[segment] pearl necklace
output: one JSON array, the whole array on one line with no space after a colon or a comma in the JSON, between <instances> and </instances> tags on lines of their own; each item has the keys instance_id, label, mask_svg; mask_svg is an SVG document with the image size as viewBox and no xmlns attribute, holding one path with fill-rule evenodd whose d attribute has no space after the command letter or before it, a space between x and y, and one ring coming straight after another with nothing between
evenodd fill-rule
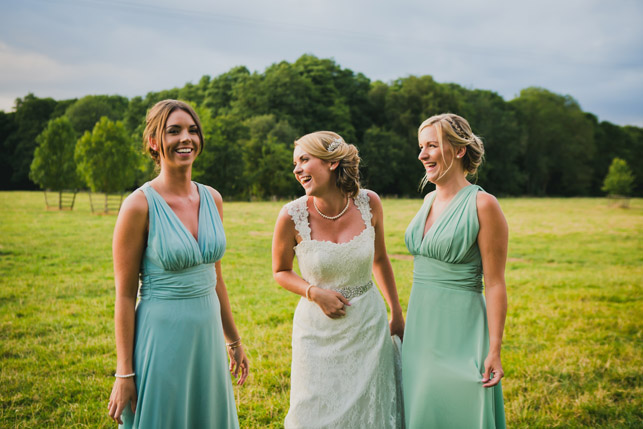
<instances>
[{"instance_id":1,"label":"pearl necklace","mask_svg":"<svg viewBox=\"0 0 643 429\"><path fill-rule=\"evenodd\" d=\"M314 208L315 208L319 215L326 219L331 220L335 220L341 217L346 212L349 207L350 203L350 198L347 198L347 203L343 210L337 215L335 216L328 216L322 213L316 204L315 200L313 197L313 202Z\"/></svg>"}]
</instances>

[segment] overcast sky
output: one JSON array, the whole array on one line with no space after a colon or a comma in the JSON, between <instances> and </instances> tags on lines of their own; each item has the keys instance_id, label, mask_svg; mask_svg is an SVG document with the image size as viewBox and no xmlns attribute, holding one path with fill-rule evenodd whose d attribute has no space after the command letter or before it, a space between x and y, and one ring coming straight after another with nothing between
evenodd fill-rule
<instances>
[{"instance_id":1,"label":"overcast sky","mask_svg":"<svg viewBox=\"0 0 643 429\"><path fill-rule=\"evenodd\" d=\"M32 91L36 96L63 99L93 94L118 94L130 97L197 82L205 74L216 76L240 64L260 73L270 64L284 60L292 62L305 53L335 60L340 66L365 74L368 78L387 82L410 75L431 75L439 82L454 82L469 88L493 90L509 101L525 87L538 86L575 97L583 109L615 124L643 126L643 1L639 0L455 0L445 1L313 0L258 0L226 2L211 0L0 0L0 109L10 112L16 99Z\"/></svg>"}]
</instances>

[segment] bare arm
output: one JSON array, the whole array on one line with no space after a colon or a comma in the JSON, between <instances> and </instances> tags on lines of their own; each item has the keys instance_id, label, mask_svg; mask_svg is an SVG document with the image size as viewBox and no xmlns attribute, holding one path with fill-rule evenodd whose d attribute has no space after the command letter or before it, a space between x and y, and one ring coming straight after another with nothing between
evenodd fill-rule
<instances>
[{"instance_id":1,"label":"bare arm","mask_svg":"<svg viewBox=\"0 0 643 429\"><path fill-rule=\"evenodd\" d=\"M146 198L142 192L134 192L123 203L115 226L113 238L113 257L116 294L115 303L115 331L117 354L117 364L116 373L122 375L134 373L133 362L133 356L135 321L135 307L139 281L140 266L145 246L148 220L148 208ZM121 413L127 405L131 404L131 411L135 413L137 396L134 378L116 378L111 395L108 409L110 417L121 424Z\"/></svg>"},{"instance_id":2,"label":"bare arm","mask_svg":"<svg viewBox=\"0 0 643 429\"><path fill-rule=\"evenodd\" d=\"M229 343L233 343L241 338L236 327L231 309L226 286L222 274L221 261L215 262L216 277L217 281L215 290L220 304L222 325L225 337ZM228 347L228 351L230 358L230 370L238 380L237 384L242 385L245 381L249 372L249 363L242 345L240 344L234 347ZM223 220L223 204L221 195L214 189L207 187L213 196L221 219ZM239 371L241 374L239 378Z\"/></svg>"},{"instance_id":3,"label":"bare arm","mask_svg":"<svg viewBox=\"0 0 643 429\"><path fill-rule=\"evenodd\" d=\"M502 340L507 310L507 298L505 278L505 268L507 256L508 240L508 226L500 206L495 198L489 194L479 192L477 199L478 216L480 227L478 235L478 243L481 254L484 276L490 346L488 355L485 361L485 372L483 376L483 387L489 387L496 385L504 375L500 357ZM493 378L489 379L492 372L494 374Z\"/></svg>"},{"instance_id":4,"label":"bare arm","mask_svg":"<svg viewBox=\"0 0 643 429\"><path fill-rule=\"evenodd\" d=\"M338 292L326 290L311 285L294 272L293 268L294 252L294 246L297 244L296 239L296 229L285 207L280 213L277 220L273 236L272 251L272 262L273 276L277 283L287 290L305 297L308 289L309 296L322 310L328 317L333 318L341 317L345 315L344 305L350 305L349 301Z\"/></svg>"},{"instance_id":5,"label":"bare arm","mask_svg":"<svg viewBox=\"0 0 643 429\"><path fill-rule=\"evenodd\" d=\"M398 296L393 270L386 250L383 219L383 210L381 202L377 194L373 192L369 192L371 209L373 216L373 224L375 231L375 248L373 268L373 272L377 283L381 291L391 310L391 314L390 329L391 335L397 335L403 339L404 327L404 320L401 307Z\"/></svg>"}]
</instances>

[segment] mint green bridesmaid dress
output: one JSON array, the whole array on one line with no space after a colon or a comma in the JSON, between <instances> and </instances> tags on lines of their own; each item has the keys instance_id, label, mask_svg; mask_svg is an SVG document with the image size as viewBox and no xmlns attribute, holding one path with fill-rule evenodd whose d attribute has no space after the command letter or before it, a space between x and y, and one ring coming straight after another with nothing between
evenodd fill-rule
<instances>
[{"instance_id":1,"label":"mint green bridesmaid dress","mask_svg":"<svg viewBox=\"0 0 643 429\"><path fill-rule=\"evenodd\" d=\"M149 232L141 268L140 300L136 310L134 361L138 399L135 415L128 406L122 416L125 428L239 428L229 370L218 299L215 291L216 275L214 263L223 257L226 242L222 223L212 195L203 185L197 184L200 200L198 219L198 242L194 238L165 201L148 183L139 188L146 196L149 209Z\"/></svg>"},{"instance_id":2,"label":"mint green bridesmaid dress","mask_svg":"<svg viewBox=\"0 0 643 429\"><path fill-rule=\"evenodd\" d=\"M424 228L435 194L426 199L422 207L408 227L405 236L407 248L414 257L414 279L408 308L402 355L406 429L427 428L506 428L501 384L485 389L481 383L485 359L488 353L489 339L485 300L483 294L481 257L477 242L479 227L476 202L477 193L483 189L476 185L469 185L460 190L424 236Z\"/></svg>"}]
</instances>

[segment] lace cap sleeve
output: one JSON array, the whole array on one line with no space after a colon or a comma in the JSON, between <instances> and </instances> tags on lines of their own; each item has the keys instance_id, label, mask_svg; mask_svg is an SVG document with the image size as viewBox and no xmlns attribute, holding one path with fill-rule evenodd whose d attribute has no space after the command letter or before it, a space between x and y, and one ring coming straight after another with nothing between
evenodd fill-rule
<instances>
[{"instance_id":1,"label":"lace cap sleeve","mask_svg":"<svg viewBox=\"0 0 643 429\"><path fill-rule=\"evenodd\" d=\"M297 231L303 240L311 240L311 230L308 221L308 212L306 204L307 200L306 195L300 198L291 202L286 205L287 211L291 217L295 225Z\"/></svg>"},{"instance_id":2,"label":"lace cap sleeve","mask_svg":"<svg viewBox=\"0 0 643 429\"><path fill-rule=\"evenodd\" d=\"M365 223L367 227L372 227L372 214L370 204L370 198L368 195L368 190L364 189L360 189L359 193L355 199L355 203L357 207L360 211L362 218Z\"/></svg>"}]
</instances>

